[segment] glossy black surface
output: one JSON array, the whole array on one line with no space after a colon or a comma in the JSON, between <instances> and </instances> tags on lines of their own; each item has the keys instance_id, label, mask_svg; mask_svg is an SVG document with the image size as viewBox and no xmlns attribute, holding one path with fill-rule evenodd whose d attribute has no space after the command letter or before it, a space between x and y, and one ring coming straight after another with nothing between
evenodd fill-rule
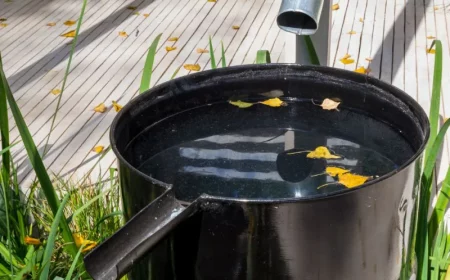
<instances>
[{"instance_id":1,"label":"glossy black surface","mask_svg":"<svg viewBox=\"0 0 450 280\"><path fill-rule=\"evenodd\" d=\"M172 229L170 234L157 233L152 236L151 251L138 263L136 253L148 239L125 239L133 230L137 236L156 229L154 223L146 224L138 221L160 217L153 202L112 238L104 243L85 259L87 270L100 273L111 266L121 273L124 267L134 264L130 279L219 279L374 279L387 280L399 278L405 254L409 252L410 228L415 196L415 165L428 137L428 124L426 116L418 104L403 92L378 80L362 75L330 68L272 64L243 66L203 72L178 79L155 88L134 100L122 110L112 126L111 137L113 148L118 157L125 214L128 220L171 187L151 178L136 169L145 160L174 145L213 135L218 129L223 133L245 127L245 122L224 122L220 115L210 118L207 124L196 123L189 125L189 118L172 124L185 133L170 133L171 130L159 130L161 135L149 135L145 147L137 152L127 148L131 141L147 128L176 113L207 104L225 101L239 94L253 95L271 90L283 90L285 98L322 100L331 97L340 99L345 107L368 115L393 127L407 139L415 154L397 153L405 158L398 163L398 169L359 188L339 191L325 197L260 200L244 200L203 196L198 202L199 207L190 218L180 220L178 215L163 222L173 222L165 231ZM323 112L321 119L343 135L360 127L364 127L365 122L343 126L334 112ZM302 113L294 111L282 118L274 120L273 116L259 115L260 124L275 123L284 128L290 123L296 123ZM372 132L379 146L387 146L383 141L384 134ZM122 245L115 247L115 240L120 240ZM115 266L114 262L123 263L123 267ZM215 125L215 119L222 122Z\"/></svg>"}]
</instances>

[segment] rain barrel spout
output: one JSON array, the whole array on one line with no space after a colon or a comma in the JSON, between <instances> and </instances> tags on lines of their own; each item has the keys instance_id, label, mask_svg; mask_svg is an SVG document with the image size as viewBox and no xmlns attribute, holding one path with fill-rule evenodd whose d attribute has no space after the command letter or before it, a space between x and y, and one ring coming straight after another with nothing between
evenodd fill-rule
<instances>
[{"instance_id":1,"label":"rain barrel spout","mask_svg":"<svg viewBox=\"0 0 450 280\"><path fill-rule=\"evenodd\" d=\"M277 19L277 23L280 28L288 32L294 33L298 35L311 35L315 34L318 28L321 14L324 2L324 0L283 0L281 6Z\"/></svg>"}]
</instances>

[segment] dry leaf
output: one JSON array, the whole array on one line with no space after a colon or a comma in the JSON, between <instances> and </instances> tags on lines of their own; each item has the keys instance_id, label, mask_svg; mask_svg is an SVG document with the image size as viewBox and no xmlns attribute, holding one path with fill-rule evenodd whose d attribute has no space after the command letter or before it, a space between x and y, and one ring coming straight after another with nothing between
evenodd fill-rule
<instances>
[{"instance_id":1,"label":"dry leaf","mask_svg":"<svg viewBox=\"0 0 450 280\"><path fill-rule=\"evenodd\" d=\"M346 65L354 63L354 59L352 59L351 60L350 55L346 54L348 55L345 55L342 59L341 57L340 62Z\"/></svg>"},{"instance_id":2,"label":"dry leaf","mask_svg":"<svg viewBox=\"0 0 450 280\"><path fill-rule=\"evenodd\" d=\"M275 107L286 106L287 104L278 98L272 98L267 100L259 102L260 103L271 107Z\"/></svg>"},{"instance_id":3,"label":"dry leaf","mask_svg":"<svg viewBox=\"0 0 450 280\"><path fill-rule=\"evenodd\" d=\"M146 18L149 17L150 14L146 13L142 15Z\"/></svg>"},{"instance_id":4,"label":"dry leaf","mask_svg":"<svg viewBox=\"0 0 450 280\"><path fill-rule=\"evenodd\" d=\"M139 16L141 14L138 12L134 12L133 15Z\"/></svg>"},{"instance_id":5,"label":"dry leaf","mask_svg":"<svg viewBox=\"0 0 450 280\"><path fill-rule=\"evenodd\" d=\"M369 62L370 62L374 59L370 58L366 58L365 60Z\"/></svg>"},{"instance_id":6,"label":"dry leaf","mask_svg":"<svg viewBox=\"0 0 450 280\"><path fill-rule=\"evenodd\" d=\"M178 41L179 38L177 37L170 37L167 41L171 42L175 42Z\"/></svg>"},{"instance_id":7,"label":"dry leaf","mask_svg":"<svg viewBox=\"0 0 450 280\"><path fill-rule=\"evenodd\" d=\"M438 10L440 8L438 6L434 6L434 10Z\"/></svg>"},{"instance_id":8,"label":"dry leaf","mask_svg":"<svg viewBox=\"0 0 450 280\"><path fill-rule=\"evenodd\" d=\"M434 36L429 35L431 36L427 36L427 39L432 39L430 40L436 39L436 37Z\"/></svg>"},{"instance_id":9,"label":"dry leaf","mask_svg":"<svg viewBox=\"0 0 450 280\"><path fill-rule=\"evenodd\" d=\"M134 6L128 6L127 9L130 10L135 10L138 8Z\"/></svg>"},{"instance_id":10,"label":"dry leaf","mask_svg":"<svg viewBox=\"0 0 450 280\"><path fill-rule=\"evenodd\" d=\"M0 23L0 27L4 28L8 26L8 24L6 23Z\"/></svg>"},{"instance_id":11,"label":"dry leaf","mask_svg":"<svg viewBox=\"0 0 450 280\"><path fill-rule=\"evenodd\" d=\"M56 25L56 22L50 22L45 25L51 27L52 27Z\"/></svg>"},{"instance_id":12,"label":"dry leaf","mask_svg":"<svg viewBox=\"0 0 450 280\"><path fill-rule=\"evenodd\" d=\"M0 22L3 22L8 20L5 18L0 18Z\"/></svg>"},{"instance_id":13,"label":"dry leaf","mask_svg":"<svg viewBox=\"0 0 450 280\"><path fill-rule=\"evenodd\" d=\"M237 101L229 101L229 103L240 108L247 108L252 106L255 104L251 103L245 102L239 100Z\"/></svg>"},{"instance_id":14,"label":"dry leaf","mask_svg":"<svg viewBox=\"0 0 450 280\"><path fill-rule=\"evenodd\" d=\"M33 238L29 236L26 236L24 239L24 243L27 245L41 245L41 241L39 239Z\"/></svg>"},{"instance_id":15,"label":"dry leaf","mask_svg":"<svg viewBox=\"0 0 450 280\"><path fill-rule=\"evenodd\" d=\"M173 46L166 46L165 48L167 52L169 52L177 49L177 47Z\"/></svg>"},{"instance_id":16,"label":"dry leaf","mask_svg":"<svg viewBox=\"0 0 450 280\"><path fill-rule=\"evenodd\" d=\"M61 93L61 90L59 89L54 89L50 92L54 95L57 95Z\"/></svg>"},{"instance_id":17,"label":"dry leaf","mask_svg":"<svg viewBox=\"0 0 450 280\"><path fill-rule=\"evenodd\" d=\"M119 31L119 36L122 37L127 38L128 36L127 32L123 31Z\"/></svg>"},{"instance_id":18,"label":"dry leaf","mask_svg":"<svg viewBox=\"0 0 450 280\"><path fill-rule=\"evenodd\" d=\"M216 0L207 0L207 2L211 2L216 3L218 1Z\"/></svg>"},{"instance_id":19,"label":"dry leaf","mask_svg":"<svg viewBox=\"0 0 450 280\"><path fill-rule=\"evenodd\" d=\"M363 184L372 177L366 176L364 176L351 173L343 173L345 174L340 174L338 175L338 179L339 183L343 185L348 188L354 188L359 186Z\"/></svg>"},{"instance_id":20,"label":"dry leaf","mask_svg":"<svg viewBox=\"0 0 450 280\"><path fill-rule=\"evenodd\" d=\"M321 106L324 110L338 110L337 108L341 102L337 102L328 98L325 98L321 104L319 105L313 102L314 106L315 105Z\"/></svg>"},{"instance_id":21,"label":"dry leaf","mask_svg":"<svg viewBox=\"0 0 450 280\"><path fill-rule=\"evenodd\" d=\"M77 22L73 20L68 20L63 23L63 24L67 26L71 26L75 24Z\"/></svg>"},{"instance_id":22,"label":"dry leaf","mask_svg":"<svg viewBox=\"0 0 450 280\"><path fill-rule=\"evenodd\" d=\"M343 168L337 167L329 166L327 167L326 168L326 172L329 176L333 177L350 172L351 171Z\"/></svg>"},{"instance_id":23,"label":"dry leaf","mask_svg":"<svg viewBox=\"0 0 450 280\"><path fill-rule=\"evenodd\" d=\"M200 65L198 64L186 64L182 67L184 67L184 69L191 71L200 71L201 69Z\"/></svg>"},{"instance_id":24,"label":"dry leaf","mask_svg":"<svg viewBox=\"0 0 450 280\"><path fill-rule=\"evenodd\" d=\"M197 48L196 52L201 54L204 53L209 53L209 51L205 49L199 48Z\"/></svg>"},{"instance_id":25,"label":"dry leaf","mask_svg":"<svg viewBox=\"0 0 450 280\"><path fill-rule=\"evenodd\" d=\"M363 66L359 67L353 72L355 72L363 74L368 74L370 71L371 70L367 68L367 69Z\"/></svg>"},{"instance_id":26,"label":"dry leaf","mask_svg":"<svg viewBox=\"0 0 450 280\"><path fill-rule=\"evenodd\" d=\"M436 50L435 52L435 49L427 49L427 53L430 54L435 54Z\"/></svg>"},{"instance_id":27,"label":"dry leaf","mask_svg":"<svg viewBox=\"0 0 450 280\"><path fill-rule=\"evenodd\" d=\"M95 107L94 110L94 111L98 113L102 113L106 112L107 108L104 104L105 103L101 103Z\"/></svg>"},{"instance_id":28,"label":"dry leaf","mask_svg":"<svg viewBox=\"0 0 450 280\"><path fill-rule=\"evenodd\" d=\"M115 101L113 100L112 102L114 110L117 112L118 112L124 107L120 105Z\"/></svg>"},{"instance_id":29,"label":"dry leaf","mask_svg":"<svg viewBox=\"0 0 450 280\"><path fill-rule=\"evenodd\" d=\"M365 19L361 18L360 17L359 22L364 22L364 20Z\"/></svg>"},{"instance_id":30,"label":"dry leaf","mask_svg":"<svg viewBox=\"0 0 450 280\"><path fill-rule=\"evenodd\" d=\"M92 152L94 152L98 154L102 152L103 152L104 148L104 146L98 145L100 146L95 146L92 150Z\"/></svg>"},{"instance_id":31,"label":"dry leaf","mask_svg":"<svg viewBox=\"0 0 450 280\"><path fill-rule=\"evenodd\" d=\"M346 54L341 58L343 59L347 59L351 57L351 55L347 53L348 54Z\"/></svg>"},{"instance_id":32,"label":"dry leaf","mask_svg":"<svg viewBox=\"0 0 450 280\"><path fill-rule=\"evenodd\" d=\"M241 27L237 25L233 25L232 28L232 29L237 30L241 29L239 28Z\"/></svg>"},{"instance_id":33,"label":"dry leaf","mask_svg":"<svg viewBox=\"0 0 450 280\"><path fill-rule=\"evenodd\" d=\"M356 31L352 30L350 31L346 34L352 35L356 34Z\"/></svg>"},{"instance_id":34,"label":"dry leaf","mask_svg":"<svg viewBox=\"0 0 450 280\"><path fill-rule=\"evenodd\" d=\"M322 146L318 146L314 151L310 152L307 154L307 158L324 159L339 159L342 157L335 155L331 154L327 147Z\"/></svg>"},{"instance_id":35,"label":"dry leaf","mask_svg":"<svg viewBox=\"0 0 450 280\"><path fill-rule=\"evenodd\" d=\"M76 31L75 30L71 30L71 31L65 33L61 35L60 36L68 38L74 38L76 34Z\"/></svg>"},{"instance_id":36,"label":"dry leaf","mask_svg":"<svg viewBox=\"0 0 450 280\"><path fill-rule=\"evenodd\" d=\"M333 4L332 7L333 12L334 11L339 10L340 7L339 4Z\"/></svg>"}]
</instances>

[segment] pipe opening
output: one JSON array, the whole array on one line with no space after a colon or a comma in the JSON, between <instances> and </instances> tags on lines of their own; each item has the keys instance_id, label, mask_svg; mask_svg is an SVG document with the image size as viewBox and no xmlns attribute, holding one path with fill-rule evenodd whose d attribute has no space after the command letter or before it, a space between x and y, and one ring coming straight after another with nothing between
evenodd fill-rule
<instances>
[{"instance_id":1,"label":"pipe opening","mask_svg":"<svg viewBox=\"0 0 450 280\"><path fill-rule=\"evenodd\" d=\"M301 12L295 11L287 11L278 15L277 22L280 28L286 31L294 33L300 35L311 35L315 33L318 27L316 22L313 18L306 14Z\"/></svg>"}]
</instances>

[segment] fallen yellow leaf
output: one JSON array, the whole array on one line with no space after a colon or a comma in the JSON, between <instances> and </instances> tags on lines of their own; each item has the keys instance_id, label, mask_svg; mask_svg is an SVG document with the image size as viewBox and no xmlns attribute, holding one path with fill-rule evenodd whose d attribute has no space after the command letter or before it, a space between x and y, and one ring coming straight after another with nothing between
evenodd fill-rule
<instances>
[{"instance_id":1,"label":"fallen yellow leaf","mask_svg":"<svg viewBox=\"0 0 450 280\"><path fill-rule=\"evenodd\" d=\"M434 10L438 10L439 8L440 7L436 6L435 5Z\"/></svg>"},{"instance_id":2,"label":"fallen yellow leaf","mask_svg":"<svg viewBox=\"0 0 450 280\"><path fill-rule=\"evenodd\" d=\"M105 103L101 103L95 107L94 110L95 112L102 113L106 112L107 108L104 104Z\"/></svg>"},{"instance_id":3,"label":"fallen yellow leaf","mask_svg":"<svg viewBox=\"0 0 450 280\"><path fill-rule=\"evenodd\" d=\"M337 102L326 97L320 105L313 102L314 106L315 105L321 106L324 110L338 110L337 108L341 102Z\"/></svg>"},{"instance_id":4,"label":"fallen yellow leaf","mask_svg":"<svg viewBox=\"0 0 450 280\"><path fill-rule=\"evenodd\" d=\"M146 18L149 17L150 14L146 13L142 15Z\"/></svg>"},{"instance_id":5,"label":"fallen yellow leaf","mask_svg":"<svg viewBox=\"0 0 450 280\"><path fill-rule=\"evenodd\" d=\"M263 104L271 107L275 107L286 106L287 104L278 98L272 98L258 103Z\"/></svg>"},{"instance_id":6,"label":"fallen yellow leaf","mask_svg":"<svg viewBox=\"0 0 450 280\"><path fill-rule=\"evenodd\" d=\"M237 25L233 25L232 28L232 29L237 30L241 29L239 28L241 27Z\"/></svg>"},{"instance_id":7,"label":"fallen yellow leaf","mask_svg":"<svg viewBox=\"0 0 450 280\"><path fill-rule=\"evenodd\" d=\"M211 2L216 3L218 1L216 0L207 0L207 2Z\"/></svg>"},{"instance_id":8,"label":"fallen yellow leaf","mask_svg":"<svg viewBox=\"0 0 450 280\"><path fill-rule=\"evenodd\" d=\"M337 167L329 166L327 167L326 168L326 172L329 176L333 177L350 172L351 171L343 168Z\"/></svg>"},{"instance_id":9,"label":"fallen yellow leaf","mask_svg":"<svg viewBox=\"0 0 450 280\"><path fill-rule=\"evenodd\" d=\"M127 38L128 36L127 32L123 31L119 31L119 36L122 37Z\"/></svg>"},{"instance_id":10,"label":"fallen yellow leaf","mask_svg":"<svg viewBox=\"0 0 450 280\"><path fill-rule=\"evenodd\" d=\"M0 27L4 28L8 26L8 24L6 23L0 23Z\"/></svg>"},{"instance_id":11,"label":"fallen yellow leaf","mask_svg":"<svg viewBox=\"0 0 450 280\"><path fill-rule=\"evenodd\" d=\"M198 64L186 64L183 66L186 70L193 71L200 71L201 69L200 65Z\"/></svg>"},{"instance_id":12,"label":"fallen yellow leaf","mask_svg":"<svg viewBox=\"0 0 450 280\"><path fill-rule=\"evenodd\" d=\"M350 31L346 34L352 35L356 34L356 31L352 30Z\"/></svg>"},{"instance_id":13,"label":"fallen yellow leaf","mask_svg":"<svg viewBox=\"0 0 450 280\"><path fill-rule=\"evenodd\" d=\"M436 39L436 37L434 36L429 35L431 36L427 36L427 39Z\"/></svg>"},{"instance_id":14,"label":"fallen yellow leaf","mask_svg":"<svg viewBox=\"0 0 450 280\"><path fill-rule=\"evenodd\" d=\"M347 53L348 54L346 54L341 58L343 59L347 59L351 57L351 55Z\"/></svg>"},{"instance_id":15,"label":"fallen yellow leaf","mask_svg":"<svg viewBox=\"0 0 450 280\"><path fill-rule=\"evenodd\" d=\"M94 152L98 154L102 152L103 152L104 148L104 146L100 146L102 145L98 146L95 146L92 150L92 152Z\"/></svg>"},{"instance_id":16,"label":"fallen yellow leaf","mask_svg":"<svg viewBox=\"0 0 450 280\"><path fill-rule=\"evenodd\" d=\"M363 66L361 66L357 68L354 72L360 73L362 74L366 74L370 73L370 69L367 68L367 69Z\"/></svg>"},{"instance_id":17,"label":"fallen yellow leaf","mask_svg":"<svg viewBox=\"0 0 450 280\"><path fill-rule=\"evenodd\" d=\"M140 14L140 12L134 12L133 15L139 16Z\"/></svg>"},{"instance_id":18,"label":"fallen yellow leaf","mask_svg":"<svg viewBox=\"0 0 450 280\"><path fill-rule=\"evenodd\" d=\"M177 49L177 47L173 46L166 46L165 48L167 52L169 52Z\"/></svg>"},{"instance_id":19,"label":"fallen yellow leaf","mask_svg":"<svg viewBox=\"0 0 450 280\"><path fill-rule=\"evenodd\" d=\"M131 10L135 10L138 8L134 6L128 6L127 9Z\"/></svg>"},{"instance_id":20,"label":"fallen yellow leaf","mask_svg":"<svg viewBox=\"0 0 450 280\"><path fill-rule=\"evenodd\" d=\"M254 105L253 103L244 102L239 100L237 101L229 101L229 103L240 108L248 108Z\"/></svg>"},{"instance_id":21,"label":"fallen yellow leaf","mask_svg":"<svg viewBox=\"0 0 450 280\"><path fill-rule=\"evenodd\" d=\"M427 49L427 53L430 54L435 54L436 50L435 52L435 49Z\"/></svg>"},{"instance_id":22,"label":"fallen yellow leaf","mask_svg":"<svg viewBox=\"0 0 450 280\"><path fill-rule=\"evenodd\" d=\"M71 26L75 24L77 22L73 20L68 20L63 23L63 24L67 26Z\"/></svg>"},{"instance_id":23,"label":"fallen yellow leaf","mask_svg":"<svg viewBox=\"0 0 450 280\"><path fill-rule=\"evenodd\" d=\"M364 176L351 173L344 173L338 175L338 179L339 183L343 185L348 188L354 188L359 186L363 184L372 177L366 176Z\"/></svg>"},{"instance_id":24,"label":"fallen yellow leaf","mask_svg":"<svg viewBox=\"0 0 450 280\"><path fill-rule=\"evenodd\" d=\"M346 65L354 63L354 59L348 58L344 58L346 57L342 58L341 57L340 62Z\"/></svg>"},{"instance_id":25,"label":"fallen yellow leaf","mask_svg":"<svg viewBox=\"0 0 450 280\"><path fill-rule=\"evenodd\" d=\"M175 42L178 41L179 38L177 37L170 37L167 41L171 42Z\"/></svg>"},{"instance_id":26,"label":"fallen yellow leaf","mask_svg":"<svg viewBox=\"0 0 450 280\"><path fill-rule=\"evenodd\" d=\"M199 48L197 48L196 52L201 54L204 53L209 53L209 51L205 49Z\"/></svg>"},{"instance_id":27,"label":"fallen yellow leaf","mask_svg":"<svg viewBox=\"0 0 450 280\"><path fill-rule=\"evenodd\" d=\"M366 58L365 60L369 62L370 62L374 59L370 58Z\"/></svg>"},{"instance_id":28,"label":"fallen yellow leaf","mask_svg":"<svg viewBox=\"0 0 450 280\"><path fill-rule=\"evenodd\" d=\"M314 151L310 152L307 154L307 158L322 159L339 159L342 157L335 155L331 154L327 147L322 146L318 146Z\"/></svg>"},{"instance_id":29,"label":"fallen yellow leaf","mask_svg":"<svg viewBox=\"0 0 450 280\"><path fill-rule=\"evenodd\" d=\"M76 34L76 31L74 30L72 30L68 32L61 35L60 36L68 38L74 38Z\"/></svg>"},{"instance_id":30,"label":"fallen yellow leaf","mask_svg":"<svg viewBox=\"0 0 450 280\"><path fill-rule=\"evenodd\" d=\"M340 7L339 4L333 4L332 7L333 12L334 11L339 10Z\"/></svg>"},{"instance_id":31,"label":"fallen yellow leaf","mask_svg":"<svg viewBox=\"0 0 450 280\"><path fill-rule=\"evenodd\" d=\"M24 243L27 245L40 245L41 243L41 241L39 239L33 238L29 236L26 236L24 239Z\"/></svg>"},{"instance_id":32,"label":"fallen yellow leaf","mask_svg":"<svg viewBox=\"0 0 450 280\"><path fill-rule=\"evenodd\" d=\"M56 22L50 22L45 25L51 27L52 27L56 25Z\"/></svg>"},{"instance_id":33,"label":"fallen yellow leaf","mask_svg":"<svg viewBox=\"0 0 450 280\"><path fill-rule=\"evenodd\" d=\"M118 112L124 107L122 106L115 101L113 100L112 102L114 110L117 112Z\"/></svg>"},{"instance_id":34,"label":"fallen yellow leaf","mask_svg":"<svg viewBox=\"0 0 450 280\"><path fill-rule=\"evenodd\" d=\"M360 17L359 22L364 22L364 20L365 19L361 18Z\"/></svg>"},{"instance_id":35,"label":"fallen yellow leaf","mask_svg":"<svg viewBox=\"0 0 450 280\"><path fill-rule=\"evenodd\" d=\"M8 20L5 18L0 18L0 22L3 22Z\"/></svg>"},{"instance_id":36,"label":"fallen yellow leaf","mask_svg":"<svg viewBox=\"0 0 450 280\"><path fill-rule=\"evenodd\" d=\"M50 92L54 95L57 95L61 93L61 90L59 89L54 89Z\"/></svg>"}]
</instances>

